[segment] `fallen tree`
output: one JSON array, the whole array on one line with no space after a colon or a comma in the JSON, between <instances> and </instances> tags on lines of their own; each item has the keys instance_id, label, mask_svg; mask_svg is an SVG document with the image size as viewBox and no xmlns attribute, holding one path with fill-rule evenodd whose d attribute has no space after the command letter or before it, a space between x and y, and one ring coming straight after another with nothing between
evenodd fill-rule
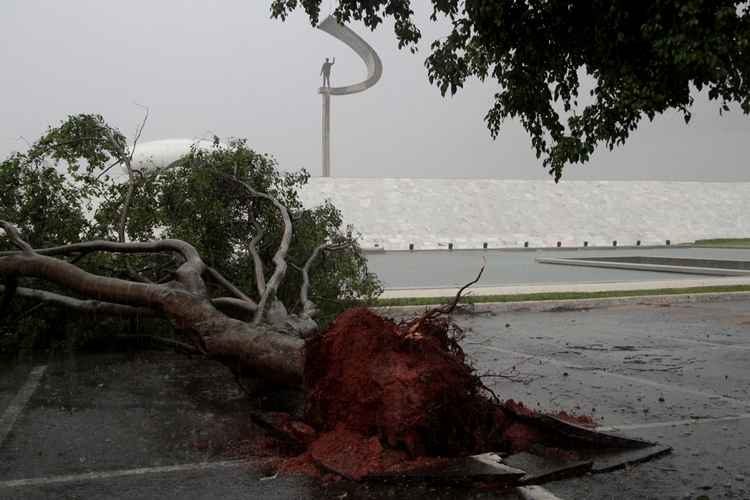
<instances>
[{"instance_id":1,"label":"fallen tree","mask_svg":"<svg viewBox=\"0 0 750 500\"><path fill-rule=\"evenodd\" d=\"M298 386L305 390L304 422L312 426L308 438L314 458L337 470L337 462L349 462L356 469L342 474L356 479L404 465L421 457L458 456L491 450L523 450L537 434L519 424L492 397L467 362L459 344L460 331L447 317L459 301L460 291L452 304L426 312L413 320L398 324L366 309L350 309L338 317L322 336L315 321L316 305L309 299L309 269L320 253L337 247L320 243L301 268L300 311L290 314L275 295L287 268L286 255L293 228L288 209L267 195L283 217L284 235L274 257L276 267L268 280L257 282L260 299L255 302L222 278L215 276L192 245L180 240L171 239L137 242L91 241L35 250L11 223L0 220L0 226L17 250L0 255L0 275L5 279L4 302L18 295L86 312L121 317L145 316L166 318L175 325L180 349L222 362L237 376L259 378L268 386ZM97 275L82 269L70 260L95 252L126 254L171 253L177 265L173 278L165 283L145 282ZM37 278L67 289L74 295L16 286L21 279ZM210 297L208 279L219 279L233 295ZM356 456L362 448L368 449L376 443L376 450L365 457ZM351 446L346 453L341 455L345 440ZM244 185L254 195L263 195Z\"/></svg>"},{"instance_id":2,"label":"fallen tree","mask_svg":"<svg viewBox=\"0 0 750 500\"><path fill-rule=\"evenodd\" d=\"M9 302L15 294L87 312L124 317L147 316L168 318L183 335L182 341L194 351L223 362L237 371L250 372L272 381L289 384L301 384L304 365L303 338L315 332L317 327L313 319L315 306L307 297L308 286L303 286L301 293L303 308L301 314L289 314L275 295L286 270L286 247L282 246L276 253L277 269L263 286L262 299L257 303L239 293L234 296L209 298L205 277L213 274L192 245L180 240L163 240L125 243L106 241L94 241L36 250L27 243L11 223L0 221L6 235L19 251L0 256L0 275L5 279L3 303ZM172 253L180 264L175 271L173 280L163 283L145 283L95 275L66 260L57 257L78 257L93 252L135 253L140 254ZM29 277L41 279L73 291L77 297L42 290L18 287L18 279ZM286 208L279 206L285 217L289 239L291 235L291 225ZM238 313L253 313L250 322L237 319ZM306 277L310 260L302 270Z\"/></svg>"},{"instance_id":3,"label":"fallen tree","mask_svg":"<svg viewBox=\"0 0 750 500\"><path fill-rule=\"evenodd\" d=\"M399 452L392 456L399 460L431 454L466 454L500 442L503 436L496 407L482 395L484 387L464 358L448 316L460 299L400 326L364 309L349 309L320 336L319 309L312 297L313 282L325 281L326 276L311 277L317 266L325 260L351 265L351 260L331 258L359 252L350 232L342 233L328 206L317 213L303 209L290 194L297 185L294 178L274 183L266 163L237 144L207 152L196 149L176 164L153 172L138 171L132 163L132 153L121 150L122 140L96 117L79 116L53 130L26 156L4 164L5 172L15 170L31 176L37 169L60 184L30 201L47 203L63 194L74 194L44 163L49 157L63 159L70 170L80 156L86 159L85 171L72 169L85 188L103 196L87 234L105 237L45 246L42 228L51 227L50 212L35 220L29 215L28 182L15 191L16 204L7 204L3 213L25 222L23 232L10 220L0 219L4 242L14 248L0 252L0 288L4 312L18 300L34 301L92 316L167 320L173 327L175 335L158 337L173 348L224 363L241 383L248 377L261 380L266 387L289 386L304 388L306 404L305 418L329 445L346 435L348 439L377 439ZM113 160L123 165L128 181L107 186L99 184ZM292 266L296 269L295 298L284 286ZM82 228L66 236L72 240L84 232L86 218L67 210ZM164 225L166 236L193 235L192 242L177 237L153 238L156 226ZM236 259L239 247L246 266L227 266L221 260ZM455 419L468 413L475 416L457 426ZM85 138L93 135L100 139L93 144ZM144 241L128 241L132 235ZM204 252L212 256L207 263Z\"/></svg>"},{"instance_id":4,"label":"fallen tree","mask_svg":"<svg viewBox=\"0 0 750 500\"><path fill-rule=\"evenodd\" d=\"M137 320L162 320L146 333L174 347L226 363L238 376L250 375L283 384L299 385L302 379L304 339L317 332L320 315L324 323L351 304L378 294L379 284L368 268L350 228L343 228L339 212L330 203L313 209L302 207L296 192L309 178L307 172L279 173L272 158L249 151L242 140L220 143L217 138L209 151L196 148L172 166L146 171L133 164L133 152L143 125L138 129L133 147L128 147L123 136L96 115L76 115L50 130L25 153L16 153L0 164L0 222L5 238L0 238L0 322L20 331L17 319L32 316L44 317L49 305L101 319L107 316ZM113 175L115 166L128 174L124 182Z\"/></svg>"},{"instance_id":5,"label":"fallen tree","mask_svg":"<svg viewBox=\"0 0 750 500\"><path fill-rule=\"evenodd\" d=\"M0 216L0 319L6 319L18 301L35 304L21 315L36 315L41 304L78 312L95 320L103 317L156 319L172 325L173 334L153 337L178 350L221 362L232 371L241 385L247 376L260 381L266 389L287 386L304 389L303 422L287 414L264 414L259 418L303 453L280 466L286 471L329 472L357 480L451 464L446 457L462 457L491 451L512 454L545 442L543 454L576 458L580 446L650 447L652 443L615 442L578 427L555 433L560 421L547 422L518 402L501 402L473 370L460 347L461 329L449 319L464 289L479 280L481 273L458 292L453 302L398 324L365 308L348 308L321 332L318 306L313 299L313 271L325 258L350 271L357 268L358 248L350 232L339 232L340 220L282 202L285 197L293 203L296 181L287 177L276 183L251 163L259 158L239 144L208 153L195 150L154 181L131 165L132 155L119 148L123 141L97 119L84 116L65 125L74 125L65 134L54 128L26 157L15 157L0 166L0 178L17 171L38 182L20 183L5 189ZM95 212L91 227L72 205L53 201L74 193L45 161L48 152L75 167L76 158L85 157L85 173L68 170L90 193L110 193ZM99 183L111 160L107 150L126 168L127 182L104 187ZM52 214L57 213L74 227L58 228L58 244L48 245L43 228L56 228ZM517 470L500 478L501 487L518 483L525 474ZM288 268L296 267L296 294L289 296ZM85 232L111 237L64 242ZM188 233L201 226L194 243L171 236ZM167 219L172 225L161 227L163 238L145 238ZM86 139L93 131L106 141L92 142ZM34 211L35 202L57 210ZM573 418L577 424L592 424L591 418ZM225 257L248 265L233 265L220 261ZM243 280L241 285L225 276L225 272ZM7 214L24 222L22 231ZM295 240L295 227L308 234ZM208 263L198 245L211 256ZM348 286L349 292L369 288ZM324 206L322 214L337 215ZM142 241L128 240L135 233Z\"/></svg>"},{"instance_id":6,"label":"fallen tree","mask_svg":"<svg viewBox=\"0 0 750 500\"><path fill-rule=\"evenodd\" d=\"M241 161L258 160L240 146L206 153L196 150L175 165L154 173L140 172L131 164L132 156L117 148L123 141L99 121L79 116L72 131L53 129L37 150L9 166L43 166L49 147L69 165L78 157L85 157L88 174L74 172L93 193L109 193L100 204L88 234L111 236L46 246L36 220L23 226L37 240L34 245L12 221L0 219L0 227L12 249L0 251L1 304L5 312L17 300L34 301L97 317L162 319L172 324L175 335L160 338L178 350L216 360L227 366L241 382L247 377L258 379L267 387L292 386L305 390L305 421L314 427L316 454L334 457L342 438L362 443L374 439L395 452L389 459L395 463L423 456L468 454L512 442L503 432L510 424L464 358L453 323L446 319L458 302L461 291L452 303L400 325L359 307L344 312L320 336L319 309L312 297L312 272L323 259L358 250L350 233L337 232L337 219L323 218L323 223L299 206L291 210L282 200L295 186L292 180L275 186ZM245 279L238 285L224 275L215 256L209 264L194 243L176 237L152 238L155 226L172 217L166 236L185 234L199 224L211 235L194 239L207 253L232 257L233 247L241 247L246 260L245 277L230 266L224 271ZM98 183L111 162L97 156L103 146L123 163L128 181L105 188ZM291 267L290 253L296 240L296 301L281 293ZM321 227L326 230L312 231L304 261L294 233ZM247 218L238 221L226 215L227 200L237 200ZM382 468L381 458L372 457L354 477ZM87 146L81 130L93 131L104 140ZM4 212L22 219L30 211L10 207ZM249 239L238 236L241 230L253 232ZM78 150L58 149L69 144L78 144ZM175 222L175 212L189 215ZM221 203L209 210L215 198L222 198ZM230 241L223 248L217 237ZM133 234L144 241L128 241ZM20 199L29 189L17 191Z\"/></svg>"}]
</instances>

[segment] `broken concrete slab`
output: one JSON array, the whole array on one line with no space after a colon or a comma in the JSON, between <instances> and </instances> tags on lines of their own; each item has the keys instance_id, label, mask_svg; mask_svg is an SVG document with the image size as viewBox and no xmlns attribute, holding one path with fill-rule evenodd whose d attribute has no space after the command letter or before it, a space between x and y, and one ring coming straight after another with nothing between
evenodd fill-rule
<instances>
[{"instance_id":1,"label":"broken concrete slab","mask_svg":"<svg viewBox=\"0 0 750 500\"><path fill-rule=\"evenodd\" d=\"M571 477L579 476L588 472L592 469L593 461L589 460L570 460L558 457L550 456L544 456L527 452L520 452L503 458L503 463L512 467L523 470L527 473L521 480L521 484L541 484L545 482L563 479Z\"/></svg>"},{"instance_id":2,"label":"broken concrete slab","mask_svg":"<svg viewBox=\"0 0 750 500\"><path fill-rule=\"evenodd\" d=\"M526 471L516 468L504 463L503 459L495 453L486 453L478 455L448 459L433 464L426 467L417 467L410 470L389 471L368 476L367 479L386 481L423 481L433 483L458 485L459 484L488 483L498 486L512 486L520 484L520 480L527 475Z\"/></svg>"},{"instance_id":3,"label":"broken concrete slab","mask_svg":"<svg viewBox=\"0 0 750 500\"><path fill-rule=\"evenodd\" d=\"M549 432L555 440L566 441L575 448L588 447L599 449L637 449L646 448L655 444L650 442L609 433L599 432L592 428L578 425L551 415L543 414L528 415L516 413L519 418L530 422L544 430Z\"/></svg>"},{"instance_id":4,"label":"broken concrete slab","mask_svg":"<svg viewBox=\"0 0 750 500\"><path fill-rule=\"evenodd\" d=\"M535 423L543 429L555 444L560 444L562 448L572 451L582 459L592 461L591 473L598 473L608 472L657 458L670 453L673 448L653 442L617 434L602 432L566 421L551 415L538 414L529 416L525 414L522 418Z\"/></svg>"},{"instance_id":5,"label":"broken concrete slab","mask_svg":"<svg viewBox=\"0 0 750 500\"><path fill-rule=\"evenodd\" d=\"M599 455L594 458L593 465L591 471L593 473L601 473L610 472L630 466L645 462L665 455L671 453L672 448L668 446L656 444L640 449L632 449Z\"/></svg>"}]
</instances>

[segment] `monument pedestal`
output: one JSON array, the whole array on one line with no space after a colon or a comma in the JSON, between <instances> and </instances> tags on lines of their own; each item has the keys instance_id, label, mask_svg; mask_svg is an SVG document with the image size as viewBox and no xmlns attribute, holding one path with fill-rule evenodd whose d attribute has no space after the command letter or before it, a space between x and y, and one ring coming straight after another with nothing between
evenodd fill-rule
<instances>
[{"instance_id":1,"label":"monument pedestal","mask_svg":"<svg viewBox=\"0 0 750 500\"><path fill-rule=\"evenodd\" d=\"M322 97L322 177L330 177L331 172L330 163L330 94L329 89L325 87L322 87L318 90Z\"/></svg>"}]
</instances>

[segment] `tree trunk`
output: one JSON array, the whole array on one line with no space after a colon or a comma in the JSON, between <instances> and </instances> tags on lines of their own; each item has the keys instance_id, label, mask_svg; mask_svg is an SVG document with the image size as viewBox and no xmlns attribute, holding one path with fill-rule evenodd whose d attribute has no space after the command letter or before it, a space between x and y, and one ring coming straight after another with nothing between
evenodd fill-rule
<instances>
[{"instance_id":1,"label":"tree trunk","mask_svg":"<svg viewBox=\"0 0 750 500\"><path fill-rule=\"evenodd\" d=\"M304 367L304 341L289 327L285 330L283 325L276 326L263 323L255 325L225 316L206 301L204 306L207 310L205 319L184 325L196 333L207 356L218 360L230 367L236 373L257 376L272 383L283 385L301 385Z\"/></svg>"},{"instance_id":2,"label":"tree trunk","mask_svg":"<svg viewBox=\"0 0 750 500\"><path fill-rule=\"evenodd\" d=\"M279 385L300 385L303 377L305 343L301 336L316 327L310 317L289 315L272 294L280 279L277 274L263 296L264 309L245 296L209 299L203 275L216 273L205 265L193 246L178 240L164 240L142 243L129 243L97 241L39 250L30 247L11 224L0 220L0 226L21 251L0 255L0 275L8 284L0 287L4 303L15 294L86 312L124 317L151 316L169 319L187 338L184 346L208 357L225 363L237 374L257 377ZM175 274L177 280L166 284L136 282L92 274L67 261L49 256L93 251L143 253L171 251L181 255L180 264ZM65 288L82 298L59 294L51 291L17 287L17 279L23 277L40 278ZM219 310L218 303L243 312L254 311L253 321L240 321Z\"/></svg>"}]
</instances>

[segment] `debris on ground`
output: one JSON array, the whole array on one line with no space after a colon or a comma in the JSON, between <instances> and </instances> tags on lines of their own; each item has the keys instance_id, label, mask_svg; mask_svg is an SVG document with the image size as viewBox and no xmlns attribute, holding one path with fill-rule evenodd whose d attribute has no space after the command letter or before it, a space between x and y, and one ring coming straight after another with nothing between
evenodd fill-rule
<instances>
[{"instance_id":1,"label":"debris on ground","mask_svg":"<svg viewBox=\"0 0 750 500\"><path fill-rule=\"evenodd\" d=\"M473 481L490 482L503 486L548 478L592 468L591 449L639 449L638 461L652 444L595 433L593 417L560 412L555 416L542 415L514 400L501 402L482 382L467 362L459 343L462 331L446 316L425 316L398 324L363 307L344 312L322 335L308 343L306 358L304 423L295 422L280 413L263 418L276 431L303 445L304 453L283 462L279 469L283 473L301 473L328 480L343 477L351 480L400 478L419 478L434 481L437 476L457 482ZM486 458L488 451L515 462L535 464L532 472L513 470L508 463L490 463ZM546 471L540 464L547 464L551 469Z\"/></svg>"}]
</instances>

